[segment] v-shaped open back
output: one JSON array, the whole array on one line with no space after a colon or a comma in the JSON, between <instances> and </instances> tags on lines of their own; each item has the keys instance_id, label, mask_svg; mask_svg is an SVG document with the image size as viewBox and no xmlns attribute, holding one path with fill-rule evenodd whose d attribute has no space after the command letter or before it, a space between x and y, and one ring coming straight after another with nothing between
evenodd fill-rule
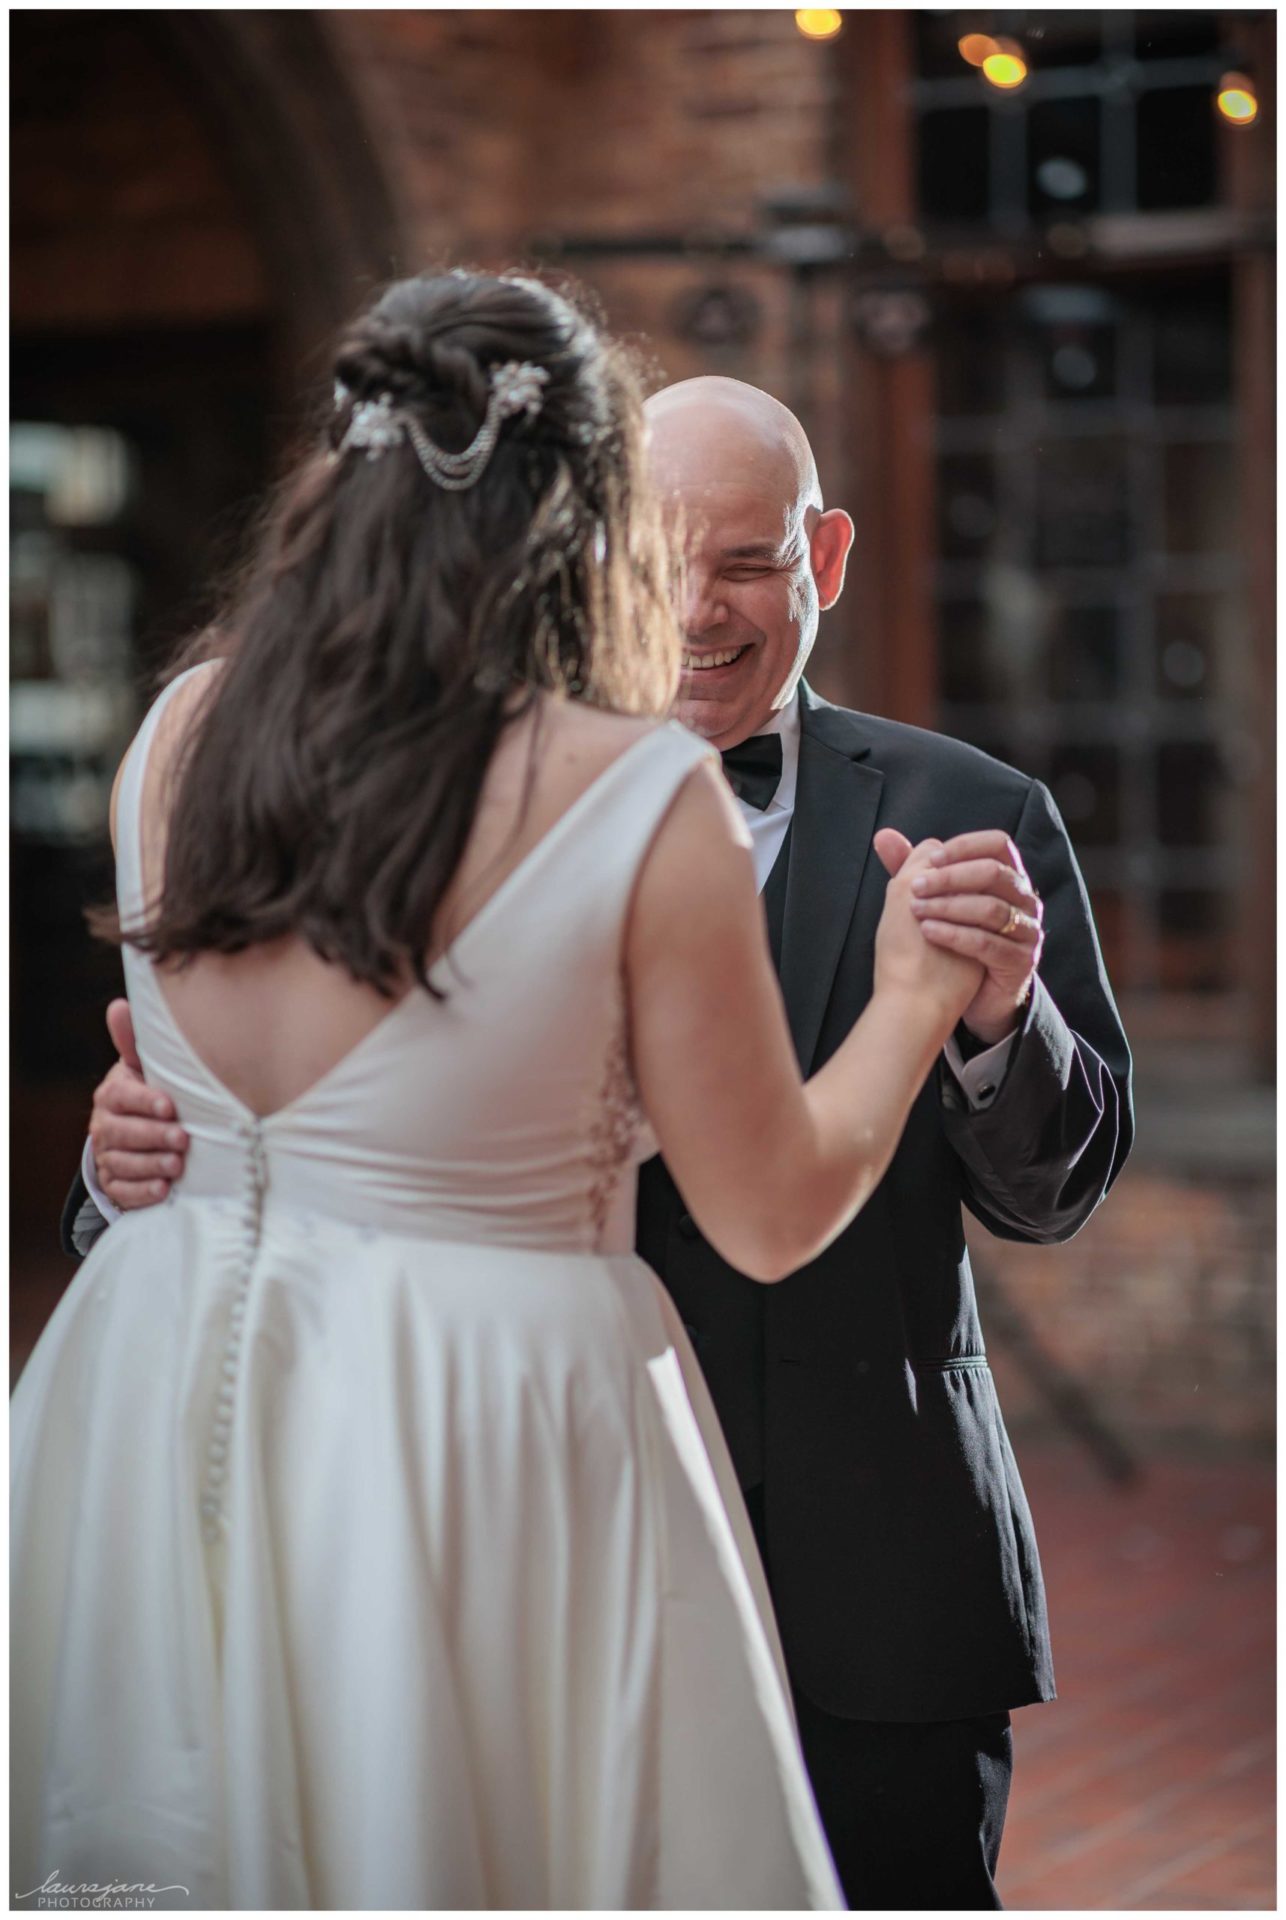
<instances>
[{"instance_id":1,"label":"v-shaped open back","mask_svg":"<svg viewBox=\"0 0 1286 1920\"><path fill-rule=\"evenodd\" d=\"M623 1026L620 960L624 921L639 866L661 819L686 776L711 749L671 722L639 736L580 793L464 924L431 970L448 999L439 1002L415 987L303 1091L261 1117L208 1066L184 1032L150 960L127 946L124 963L139 1049L150 1082L168 1090L194 1143L180 1194L214 1191L227 1176L225 1148L254 1134L272 1144L281 1180L340 1210L370 1211L369 1179L401 1218L449 1203L452 1216L496 1205L512 1232L524 1193L538 1219L522 1231L582 1237L597 1215L591 1134L608 1061L617 1055ZM182 675L157 700L137 738L120 786L117 823L119 904L126 926L142 912L144 889L142 810L149 753L164 705L190 675Z\"/></svg>"}]
</instances>

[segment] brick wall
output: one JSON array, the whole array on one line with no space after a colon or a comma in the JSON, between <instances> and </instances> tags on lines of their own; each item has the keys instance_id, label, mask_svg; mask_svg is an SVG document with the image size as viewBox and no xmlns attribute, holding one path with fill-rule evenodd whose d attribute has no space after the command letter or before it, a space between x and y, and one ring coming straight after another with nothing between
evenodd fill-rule
<instances>
[{"instance_id":1,"label":"brick wall","mask_svg":"<svg viewBox=\"0 0 1286 1920\"><path fill-rule=\"evenodd\" d=\"M404 232L403 270L460 258L486 266L522 264L558 243L740 235L763 229L765 204L781 194L823 187L834 173L839 109L832 52L798 34L790 11L336 12L326 16L334 50L376 135ZM811 295L808 316L799 313L800 289L780 265L695 253L626 253L567 258L567 270L598 293L613 327L644 342L656 384L716 370L763 386L792 404L812 433L826 497L853 502L858 484L842 398L842 294L834 282ZM692 303L711 292L747 303L745 335L722 345L697 334ZM843 693L842 655L855 595L822 642L823 679L830 654L836 694ZM802 357L797 345L801 323L811 328L816 350Z\"/></svg>"},{"instance_id":2,"label":"brick wall","mask_svg":"<svg viewBox=\"0 0 1286 1920\"><path fill-rule=\"evenodd\" d=\"M45 13L13 16L11 320L15 330L112 328L121 324L169 325L258 318L266 306L265 277L240 207L198 114L141 14L76 14L74 27Z\"/></svg>"},{"instance_id":3,"label":"brick wall","mask_svg":"<svg viewBox=\"0 0 1286 1920\"><path fill-rule=\"evenodd\" d=\"M801 38L788 11L642 12L598 11L339 11L328 16L337 47L378 136L406 218L408 244L430 259L445 251L493 262L511 257L533 235L564 232L601 235L689 229L704 222L743 229L752 224L758 195L783 185L818 181L826 175L830 96L827 50Z\"/></svg>"}]
</instances>

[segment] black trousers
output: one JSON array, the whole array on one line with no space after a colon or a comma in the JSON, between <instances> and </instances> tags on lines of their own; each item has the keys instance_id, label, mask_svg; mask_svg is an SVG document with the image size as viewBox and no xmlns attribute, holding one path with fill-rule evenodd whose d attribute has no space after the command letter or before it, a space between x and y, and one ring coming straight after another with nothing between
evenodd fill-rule
<instances>
[{"instance_id":1,"label":"black trousers","mask_svg":"<svg viewBox=\"0 0 1286 1920\"><path fill-rule=\"evenodd\" d=\"M796 1691L795 1705L806 1762L821 1819L848 1904L853 1909L977 1911L1002 1907L994 1882L1012 1776L1012 1741L1009 1712L947 1722L909 1723L851 1720L828 1714ZM771 1585L771 1571L764 1547L762 1486L746 1492L747 1505Z\"/></svg>"}]
</instances>

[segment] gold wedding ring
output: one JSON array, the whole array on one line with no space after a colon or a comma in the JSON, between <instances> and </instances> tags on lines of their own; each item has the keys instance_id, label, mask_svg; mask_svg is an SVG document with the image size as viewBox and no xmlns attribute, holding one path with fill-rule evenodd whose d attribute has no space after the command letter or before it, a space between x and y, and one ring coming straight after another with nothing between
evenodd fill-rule
<instances>
[{"instance_id":1,"label":"gold wedding ring","mask_svg":"<svg viewBox=\"0 0 1286 1920\"><path fill-rule=\"evenodd\" d=\"M1023 917L1017 908L1010 904L1006 921L1001 931L1003 937L1012 936L1022 921Z\"/></svg>"}]
</instances>

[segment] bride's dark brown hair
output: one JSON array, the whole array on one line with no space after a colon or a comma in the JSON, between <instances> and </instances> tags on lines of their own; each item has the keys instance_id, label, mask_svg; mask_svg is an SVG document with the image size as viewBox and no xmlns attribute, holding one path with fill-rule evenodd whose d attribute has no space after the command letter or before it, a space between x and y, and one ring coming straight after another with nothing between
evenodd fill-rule
<instances>
[{"instance_id":1,"label":"bride's dark brown hair","mask_svg":"<svg viewBox=\"0 0 1286 1920\"><path fill-rule=\"evenodd\" d=\"M340 394L320 445L294 468L269 510L241 585L215 624L227 662L182 760L170 814L161 899L122 936L160 961L242 949L296 933L324 958L387 993L412 971L424 986L434 918L468 841L487 765L502 730L546 691L631 713L664 713L677 685L679 638L671 607L666 542L643 468L641 389L629 355L563 293L530 278L454 272L396 282L344 333L333 366ZM444 450L467 447L483 420L493 368L529 361L549 373L538 415L505 419L486 470L472 488L448 492L429 478L407 436L374 459L356 447L334 457L357 403L389 393ZM99 931L122 938L110 914L97 916Z\"/></svg>"}]
</instances>

